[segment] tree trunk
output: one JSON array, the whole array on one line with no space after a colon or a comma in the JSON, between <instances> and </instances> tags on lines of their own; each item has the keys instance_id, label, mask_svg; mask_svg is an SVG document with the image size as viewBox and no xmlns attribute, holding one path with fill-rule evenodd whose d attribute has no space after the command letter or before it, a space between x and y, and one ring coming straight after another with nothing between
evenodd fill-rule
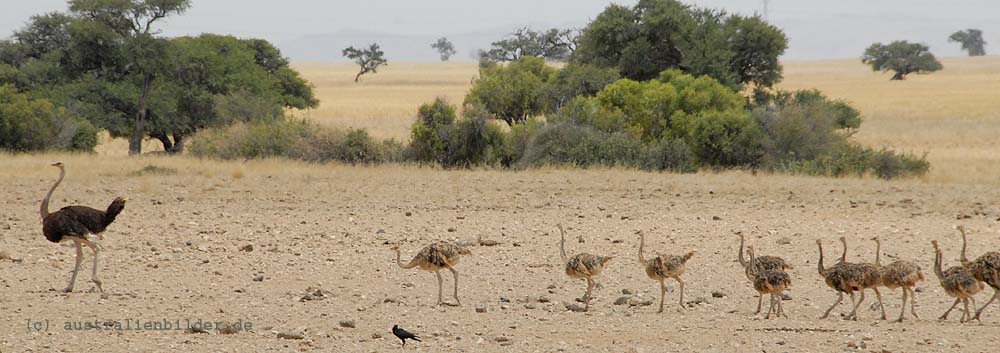
<instances>
[{"instance_id":1,"label":"tree trunk","mask_svg":"<svg viewBox=\"0 0 1000 353\"><path fill-rule=\"evenodd\" d=\"M900 72L896 72L890 80L905 80L906 73Z\"/></svg>"},{"instance_id":2,"label":"tree trunk","mask_svg":"<svg viewBox=\"0 0 1000 353\"><path fill-rule=\"evenodd\" d=\"M141 154L141 146L144 134L144 128L147 111L147 99L151 79L151 75L145 73L143 80L142 92L139 99L137 115L133 132L129 142L129 155L137 155Z\"/></svg>"},{"instance_id":3,"label":"tree trunk","mask_svg":"<svg viewBox=\"0 0 1000 353\"><path fill-rule=\"evenodd\" d=\"M184 135L176 133L172 134L174 142L173 148L169 151L167 152L171 154L179 153L183 151L184 143L183 137Z\"/></svg>"},{"instance_id":4,"label":"tree trunk","mask_svg":"<svg viewBox=\"0 0 1000 353\"><path fill-rule=\"evenodd\" d=\"M166 134L162 133L151 133L150 136L160 141L163 146L164 151L169 152L174 148L174 144Z\"/></svg>"},{"instance_id":5,"label":"tree trunk","mask_svg":"<svg viewBox=\"0 0 1000 353\"><path fill-rule=\"evenodd\" d=\"M362 74L364 74L364 71L360 71L356 76L354 80L355 83L359 82L359 79Z\"/></svg>"}]
</instances>

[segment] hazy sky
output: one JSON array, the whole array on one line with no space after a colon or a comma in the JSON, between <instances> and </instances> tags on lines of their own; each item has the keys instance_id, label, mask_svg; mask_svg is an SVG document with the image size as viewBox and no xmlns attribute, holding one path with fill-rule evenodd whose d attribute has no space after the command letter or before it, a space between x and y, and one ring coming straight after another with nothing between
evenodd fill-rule
<instances>
[{"instance_id":1,"label":"hazy sky","mask_svg":"<svg viewBox=\"0 0 1000 353\"><path fill-rule=\"evenodd\" d=\"M366 41L381 41L390 58L400 57L404 60L432 60L435 54L423 42L442 35L459 38L456 42L460 58L519 26L548 27L580 27L610 3L634 4L635 0L610 1L592 0L307 0L195 0L189 12L160 25L164 34L171 36L209 32L231 34L243 37L260 37L273 41L292 59L315 61L338 60L338 50L324 49ZM923 42L931 46L933 51L943 56L961 55L958 45L947 43L947 35L956 30L975 26L984 30L987 42L1000 49L1000 0L770 0L769 20L783 29L791 40L785 59L812 59L858 57L866 46L873 42L901 39ZM0 0L0 37L6 37L24 24L32 14L66 10L66 0ZM692 0L687 3L747 14L762 10L762 0ZM1000 52L992 46L987 46L988 53Z\"/></svg>"}]
</instances>

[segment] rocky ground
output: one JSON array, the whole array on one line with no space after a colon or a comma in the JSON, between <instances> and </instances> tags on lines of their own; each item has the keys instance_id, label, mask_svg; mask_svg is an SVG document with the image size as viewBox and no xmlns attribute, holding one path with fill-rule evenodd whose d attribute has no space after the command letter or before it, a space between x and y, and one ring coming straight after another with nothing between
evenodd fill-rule
<instances>
[{"instance_id":1,"label":"rocky ground","mask_svg":"<svg viewBox=\"0 0 1000 353\"><path fill-rule=\"evenodd\" d=\"M99 267L106 293L91 292L89 251L73 294L60 293L73 265L73 248L46 242L39 229L38 202L57 175L49 166L19 174L20 162L5 164L0 203L0 312L4 312L0 349L5 352L249 351L358 352L412 351L437 352L664 352L868 352L993 351L1000 340L1000 304L994 304L981 321L961 325L957 311L945 322L936 319L951 303L933 275L930 239L942 241L948 266L957 264L960 238L952 225L963 224L970 229L970 255L999 250L998 190L986 186L752 175L738 173L678 175L599 170L510 172L448 171L402 167L357 168L337 166L284 167L279 163L227 169L180 165L142 172L132 163L117 169L73 170L52 200L53 208L78 203L102 208L115 196L129 196L128 207L106 234ZM874 261L873 235L883 239L883 261L914 260L924 269L928 280L916 286L918 319L899 324L879 320L870 291L858 322L840 320L850 309L842 303L827 320L817 319L836 297L816 273L816 239L825 240L828 259L840 256L839 236L849 238L849 260ZM742 231L760 255L781 255L795 266L785 308L789 318L766 320L753 315L756 299L736 260L739 239L733 231ZM433 273L397 268L390 246L399 244L405 261L427 243L440 239L464 242L473 252L459 263L461 306L434 306L437 287ZM672 254L695 251L684 276L687 284L683 307L673 281L666 311L657 315L658 285L647 277L637 261L638 229L646 232L648 251ZM567 251L618 256L605 269L590 312L574 312L586 283L566 277L559 259L557 222L568 229ZM119 330L105 326L133 322L214 323L206 330ZM404 350L389 330L395 323L421 336L424 342L409 342ZM900 290L882 290L890 319L900 310ZM989 287L977 298L980 305L993 294ZM451 275L445 271L445 294L451 293Z\"/></svg>"}]
</instances>

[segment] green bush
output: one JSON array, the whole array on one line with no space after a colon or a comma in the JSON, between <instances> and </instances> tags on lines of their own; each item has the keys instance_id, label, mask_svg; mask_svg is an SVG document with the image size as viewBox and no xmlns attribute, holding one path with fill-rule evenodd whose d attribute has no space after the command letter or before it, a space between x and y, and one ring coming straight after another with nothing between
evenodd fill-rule
<instances>
[{"instance_id":1,"label":"green bush","mask_svg":"<svg viewBox=\"0 0 1000 353\"><path fill-rule=\"evenodd\" d=\"M456 119L455 107L449 104L444 99L439 97L432 103L422 105L418 111L418 117L411 129L411 137L409 149L410 159L422 162L443 162L439 160L447 148L448 134Z\"/></svg>"},{"instance_id":2,"label":"green bush","mask_svg":"<svg viewBox=\"0 0 1000 353\"><path fill-rule=\"evenodd\" d=\"M92 151L97 143L97 136L98 130L90 123L80 118L71 116L63 109L55 107L51 102L45 99L34 99L25 94L17 92L13 85L0 85L0 149L18 152L36 151L45 150Z\"/></svg>"},{"instance_id":3,"label":"green bush","mask_svg":"<svg viewBox=\"0 0 1000 353\"><path fill-rule=\"evenodd\" d=\"M319 163L334 161L353 164L372 164L401 161L403 149L402 145L392 140L378 141L373 138L364 130L342 130L325 128L303 120L278 120L267 122L238 123L228 127L206 129L195 135L190 147L191 152L194 156L227 159L246 159L280 157Z\"/></svg>"},{"instance_id":4,"label":"green bush","mask_svg":"<svg viewBox=\"0 0 1000 353\"><path fill-rule=\"evenodd\" d=\"M687 141L692 151L702 163L713 166L729 167L756 166L763 155L762 143L763 135L755 124L741 111L728 111L724 112L710 112L696 115L687 122L688 130Z\"/></svg>"},{"instance_id":5,"label":"green bush","mask_svg":"<svg viewBox=\"0 0 1000 353\"><path fill-rule=\"evenodd\" d=\"M645 146L645 154L642 168L646 170L667 171L682 173L689 173L697 171L698 162L697 157L693 154L685 141L681 139L672 139L653 142Z\"/></svg>"},{"instance_id":6,"label":"green bush","mask_svg":"<svg viewBox=\"0 0 1000 353\"><path fill-rule=\"evenodd\" d=\"M455 108L439 97L432 103L422 105L418 111L418 118L411 129L411 139L407 154L410 159L421 162L435 162L444 167L470 167L476 165L510 165L510 151L507 147L507 137L499 126L491 122L483 108L475 105L467 105L464 118L456 119Z\"/></svg>"},{"instance_id":7,"label":"green bush","mask_svg":"<svg viewBox=\"0 0 1000 353\"><path fill-rule=\"evenodd\" d=\"M548 124L539 130L530 140L519 162L520 167L536 167L548 165L570 165L580 167L588 167L594 165L601 165L635 167L639 167L638 162L644 154L642 142L637 139L628 136L622 133L606 133L589 126L566 123Z\"/></svg>"},{"instance_id":8,"label":"green bush","mask_svg":"<svg viewBox=\"0 0 1000 353\"><path fill-rule=\"evenodd\" d=\"M525 56L505 66L493 65L482 66L479 78L473 81L472 86L465 99L465 105L471 105L480 106L494 118L502 120L512 126L533 116L537 116L543 113L544 103L542 96L542 91L547 81L555 73L555 69L547 66L542 58Z\"/></svg>"}]
</instances>

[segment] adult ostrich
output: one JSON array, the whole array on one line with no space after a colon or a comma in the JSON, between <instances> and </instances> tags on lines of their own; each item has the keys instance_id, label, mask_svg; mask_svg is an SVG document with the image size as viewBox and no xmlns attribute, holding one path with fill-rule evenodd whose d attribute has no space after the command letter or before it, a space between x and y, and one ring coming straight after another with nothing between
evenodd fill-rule
<instances>
[{"instance_id":1,"label":"adult ostrich","mask_svg":"<svg viewBox=\"0 0 1000 353\"><path fill-rule=\"evenodd\" d=\"M93 250L94 254L92 273L92 281L97 287L99 291L103 293L102 282L97 278L98 256L101 246L96 242L103 239L102 234L124 208L127 199L119 197L113 200L105 212L85 206L66 206L53 213L49 213L48 206L52 194L65 177L65 170L62 162L58 162L51 165L59 168L60 172L59 178L48 192L41 202L40 211L43 227L43 233L48 241L55 243L74 241L76 248L76 255L75 266L67 287L62 292L72 292L75 280L81 265L83 254L82 246L86 245Z\"/></svg>"}]
</instances>

